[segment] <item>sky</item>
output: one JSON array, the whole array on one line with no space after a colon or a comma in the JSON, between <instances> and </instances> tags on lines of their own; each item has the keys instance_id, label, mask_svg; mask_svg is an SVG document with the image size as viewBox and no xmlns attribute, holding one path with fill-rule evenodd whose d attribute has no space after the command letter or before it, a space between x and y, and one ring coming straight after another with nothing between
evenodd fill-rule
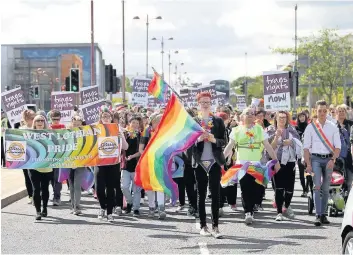
<instances>
[{"instance_id":1,"label":"sky","mask_svg":"<svg viewBox=\"0 0 353 255\"><path fill-rule=\"evenodd\" d=\"M167 82L169 80L168 53L171 52L171 83L175 82L174 70L177 64L179 73L193 81L206 84L215 79L233 80L244 75L260 75L264 71L276 70L277 65L286 65L293 60L294 56L283 56L271 53L271 48L294 46L294 4L298 3L298 36L305 36L316 32L323 28L338 28L341 34L353 33L353 1L300 1L296 2L284 0L125 0L125 41L126 75L144 75L146 71L146 18L148 13L150 22L149 29L149 67L153 66L157 71L162 72L161 42L151 40L154 36L158 39L173 37L174 41L164 40L164 71ZM1 28L0 42L4 44L49 43L90 43L90 0L0 0ZM118 73L122 73L122 30L122 2L118 0L94 0L95 42L101 46L106 63L112 63L117 69ZM140 20L133 19L134 16L139 16ZM153 19L161 15L161 20ZM177 50L179 54L173 54Z\"/></svg>"}]
</instances>

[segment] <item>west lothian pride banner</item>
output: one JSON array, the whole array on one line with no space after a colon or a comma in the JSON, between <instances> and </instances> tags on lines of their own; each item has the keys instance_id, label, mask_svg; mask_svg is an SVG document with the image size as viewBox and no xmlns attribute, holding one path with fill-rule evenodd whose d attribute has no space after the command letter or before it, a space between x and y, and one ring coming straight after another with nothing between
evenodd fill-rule
<instances>
[{"instance_id":1,"label":"west lothian pride banner","mask_svg":"<svg viewBox=\"0 0 353 255\"><path fill-rule=\"evenodd\" d=\"M201 134L204 132L201 126L190 116L173 93L155 133L152 137L140 158L136 168L135 181L136 185L142 187L146 190L161 191L171 196L173 201L177 201L178 195L177 187L172 178L172 158L177 154L184 151L193 145Z\"/></svg>"},{"instance_id":2,"label":"west lothian pride banner","mask_svg":"<svg viewBox=\"0 0 353 255\"><path fill-rule=\"evenodd\" d=\"M118 137L119 131L118 125L114 124L99 124L97 125L90 125L69 129L55 130L49 129L45 130L23 129L7 129L5 134L6 164L7 168L14 169L62 168L71 168L117 164L119 161L121 147L120 145L121 141Z\"/></svg>"}]
</instances>

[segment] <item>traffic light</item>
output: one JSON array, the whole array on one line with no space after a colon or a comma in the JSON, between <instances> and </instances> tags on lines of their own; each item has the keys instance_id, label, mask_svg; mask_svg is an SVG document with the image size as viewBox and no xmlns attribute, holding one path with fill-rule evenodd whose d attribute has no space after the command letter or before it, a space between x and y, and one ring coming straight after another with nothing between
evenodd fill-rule
<instances>
[{"instance_id":1,"label":"traffic light","mask_svg":"<svg viewBox=\"0 0 353 255\"><path fill-rule=\"evenodd\" d=\"M33 89L33 98L37 100L40 99L39 88L39 86L34 86Z\"/></svg>"},{"instance_id":2,"label":"traffic light","mask_svg":"<svg viewBox=\"0 0 353 255\"><path fill-rule=\"evenodd\" d=\"M241 83L240 89L240 93L243 94L245 93L246 89L246 83L248 82L245 81Z\"/></svg>"},{"instance_id":3,"label":"traffic light","mask_svg":"<svg viewBox=\"0 0 353 255\"><path fill-rule=\"evenodd\" d=\"M65 90L63 91L70 91L70 76L67 76L65 79Z\"/></svg>"},{"instance_id":4,"label":"traffic light","mask_svg":"<svg viewBox=\"0 0 353 255\"><path fill-rule=\"evenodd\" d=\"M105 91L108 93L112 92L113 82L113 67L110 63L110 65L106 65L105 68Z\"/></svg>"},{"instance_id":5,"label":"traffic light","mask_svg":"<svg viewBox=\"0 0 353 255\"><path fill-rule=\"evenodd\" d=\"M32 99L34 97L34 93L33 86L30 86L29 94Z\"/></svg>"},{"instance_id":6,"label":"traffic light","mask_svg":"<svg viewBox=\"0 0 353 255\"><path fill-rule=\"evenodd\" d=\"M77 68L71 68L70 71L70 91L74 92L78 92L79 90L80 85L79 82L80 81L79 76L79 69Z\"/></svg>"}]
</instances>

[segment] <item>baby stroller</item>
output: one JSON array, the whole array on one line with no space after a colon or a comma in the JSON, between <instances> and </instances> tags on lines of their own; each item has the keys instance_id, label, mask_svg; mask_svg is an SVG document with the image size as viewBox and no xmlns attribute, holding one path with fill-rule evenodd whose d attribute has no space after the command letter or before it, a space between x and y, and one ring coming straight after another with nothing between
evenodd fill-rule
<instances>
[{"instance_id":1,"label":"baby stroller","mask_svg":"<svg viewBox=\"0 0 353 255\"><path fill-rule=\"evenodd\" d=\"M341 159L337 159L335 164L331 178L330 184L329 193L328 205L326 214L330 217L337 217L338 213L343 212L345 205L345 196L346 192L343 187L345 182L344 169L344 161ZM313 192L313 185L312 176L309 174L307 174L307 181L309 181L310 193L308 197L308 212L310 216L313 212L314 207Z\"/></svg>"}]
</instances>

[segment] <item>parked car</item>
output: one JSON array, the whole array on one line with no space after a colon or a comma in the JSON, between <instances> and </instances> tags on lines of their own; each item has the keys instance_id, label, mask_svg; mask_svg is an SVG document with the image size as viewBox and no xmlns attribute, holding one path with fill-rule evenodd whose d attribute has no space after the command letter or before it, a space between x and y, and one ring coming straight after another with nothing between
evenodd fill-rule
<instances>
[{"instance_id":1,"label":"parked car","mask_svg":"<svg viewBox=\"0 0 353 255\"><path fill-rule=\"evenodd\" d=\"M352 188L348 197L344 213L341 230L342 244L342 254L353 254L353 191L352 193L353 188Z\"/></svg>"}]
</instances>

